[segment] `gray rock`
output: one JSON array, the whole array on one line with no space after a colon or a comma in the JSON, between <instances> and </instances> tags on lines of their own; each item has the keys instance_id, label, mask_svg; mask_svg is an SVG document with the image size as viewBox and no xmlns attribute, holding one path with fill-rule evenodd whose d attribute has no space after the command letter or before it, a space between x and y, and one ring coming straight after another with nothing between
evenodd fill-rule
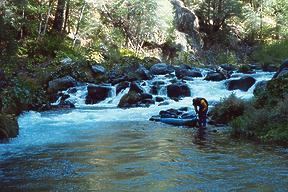
<instances>
[{"instance_id":1,"label":"gray rock","mask_svg":"<svg viewBox=\"0 0 288 192\"><path fill-rule=\"evenodd\" d=\"M123 90L129 87L130 83L127 81L122 81L124 82L120 82L116 87L116 95L117 95Z\"/></svg>"},{"instance_id":2,"label":"gray rock","mask_svg":"<svg viewBox=\"0 0 288 192\"><path fill-rule=\"evenodd\" d=\"M221 81L226 79L226 78L222 73L216 72L208 72L205 78L204 79L204 80L211 81Z\"/></svg>"},{"instance_id":3,"label":"gray rock","mask_svg":"<svg viewBox=\"0 0 288 192\"><path fill-rule=\"evenodd\" d=\"M283 61L282 65L280 67L274 75L273 78L277 78L286 75L288 73L286 72L288 69L288 59L284 60L286 61ZM280 75L281 73L281 76Z\"/></svg>"},{"instance_id":4,"label":"gray rock","mask_svg":"<svg viewBox=\"0 0 288 192\"><path fill-rule=\"evenodd\" d=\"M244 91L248 91L248 89L252 86L253 86L256 81L253 77L249 76L245 76L237 80L231 80L226 82L226 85L228 90L234 90L238 89Z\"/></svg>"},{"instance_id":5,"label":"gray rock","mask_svg":"<svg viewBox=\"0 0 288 192\"><path fill-rule=\"evenodd\" d=\"M190 78L195 77L202 77L202 75L200 71L196 69L190 69L177 67L175 71L176 77L179 79L185 79L183 78L189 79L190 76Z\"/></svg>"},{"instance_id":6,"label":"gray rock","mask_svg":"<svg viewBox=\"0 0 288 192\"><path fill-rule=\"evenodd\" d=\"M172 73L174 72L174 68L170 65L163 63L159 63L154 65L150 68L150 72L154 75L163 75L167 74Z\"/></svg>"},{"instance_id":7,"label":"gray rock","mask_svg":"<svg viewBox=\"0 0 288 192\"><path fill-rule=\"evenodd\" d=\"M136 74L138 78L136 79L141 80L149 80L153 78L153 77L150 72L150 71L146 69L143 65L140 65L136 71L135 70L135 74Z\"/></svg>"},{"instance_id":8,"label":"gray rock","mask_svg":"<svg viewBox=\"0 0 288 192\"><path fill-rule=\"evenodd\" d=\"M187 84L183 83L179 83L181 82L177 83L174 83L167 86L167 96L173 99L178 99L184 97L191 96L191 92L189 86Z\"/></svg>"},{"instance_id":9,"label":"gray rock","mask_svg":"<svg viewBox=\"0 0 288 192\"><path fill-rule=\"evenodd\" d=\"M100 75L104 75L106 72L106 70L103 66L99 65L92 65L91 67L91 71L92 71L94 75L99 76Z\"/></svg>"},{"instance_id":10,"label":"gray rock","mask_svg":"<svg viewBox=\"0 0 288 192\"><path fill-rule=\"evenodd\" d=\"M236 70L236 67L234 65L230 64L226 64L228 63L224 64L221 64L220 67L227 71L230 71L228 72Z\"/></svg>"},{"instance_id":11,"label":"gray rock","mask_svg":"<svg viewBox=\"0 0 288 192\"><path fill-rule=\"evenodd\" d=\"M85 103L87 104L91 104L100 103L98 102L105 100L108 96L109 98L110 91L113 89L109 86L105 85L88 85L87 90L88 90L88 94L87 94Z\"/></svg>"},{"instance_id":12,"label":"gray rock","mask_svg":"<svg viewBox=\"0 0 288 192\"><path fill-rule=\"evenodd\" d=\"M130 85L130 89L129 92L132 91L137 92L135 93L140 93L141 94L145 92L143 88L139 85L140 84L136 82L132 82Z\"/></svg>"},{"instance_id":13,"label":"gray rock","mask_svg":"<svg viewBox=\"0 0 288 192\"><path fill-rule=\"evenodd\" d=\"M48 93L57 93L58 91L62 91L67 89L71 87L73 87L77 85L77 81L72 77L70 76L67 76L60 78L50 81L49 80L48 87Z\"/></svg>"}]
</instances>

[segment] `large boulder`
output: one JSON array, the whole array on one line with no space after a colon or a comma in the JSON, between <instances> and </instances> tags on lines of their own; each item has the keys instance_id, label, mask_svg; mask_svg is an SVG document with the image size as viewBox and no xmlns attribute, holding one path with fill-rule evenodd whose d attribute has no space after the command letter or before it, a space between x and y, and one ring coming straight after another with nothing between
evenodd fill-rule
<instances>
[{"instance_id":1,"label":"large boulder","mask_svg":"<svg viewBox=\"0 0 288 192\"><path fill-rule=\"evenodd\" d=\"M226 84L228 90L234 90L238 89L244 91L248 91L248 89L252 86L253 86L256 81L253 77L249 76L245 76L241 78L240 79L227 81Z\"/></svg>"},{"instance_id":2,"label":"large boulder","mask_svg":"<svg viewBox=\"0 0 288 192\"><path fill-rule=\"evenodd\" d=\"M134 91L130 91L122 97L118 105L118 107L123 108L137 107L139 102L141 101L141 94L138 93Z\"/></svg>"},{"instance_id":3,"label":"large boulder","mask_svg":"<svg viewBox=\"0 0 288 192\"><path fill-rule=\"evenodd\" d=\"M18 135L19 129L18 123L16 118L15 117L11 115L3 114L0 113L0 139L6 139L10 138L15 137Z\"/></svg>"},{"instance_id":4,"label":"large boulder","mask_svg":"<svg viewBox=\"0 0 288 192\"><path fill-rule=\"evenodd\" d=\"M138 80L149 80L153 78L153 77L148 69L146 69L143 65L139 65L139 66L135 72L137 79Z\"/></svg>"},{"instance_id":5,"label":"large boulder","mask_svg":"<svg viewBox=\"0 0 288 192\"><path fill-rule=\"evenodd\" d=\"M92 65L91 68L91 70L94 76L98 76L105 75L106 71L106 70L103 66L99 65Z\"/></svg>"},{"instance_id":6,"label":"large boulder","mask_svg":"<svg viewBox=\"0 0 288 192\"><path fill-rule=\"evenodd\" d=\"M140 86L138 82L131 82L130 84L130 88L129 92L122 97L118 105L118 107L122 108L141 107L147 107L151 105L151 104L155 104L155 102L152 98L154 97L151 94L145 93L144 89Z\"/></svg>"},{"instance_id":7,"label":"large boulder","mask_svg":"<svg viewBox=\"0 0 288 192\"><path fill-rule=\"evenodd\" d=\"M130 84L130 88L129 92L132 91L137 92L135 93L140 93L141 94L145 92L144 90L138 82L133 82Z\"/></svg>"},{"instance_id":8,"label":"large boulder","mask_svg":"<svg viewBox=\"0 0 288 192\"><path fill-rule=\"evenodd\" d=\"M286 59L282 64L275 74L274 74L273 78L278 78L284 76L286 76L288 73L288 59Z\"/></svg>"},{"instance_id":9,"label":"large boulder","mask_svg":"<svg viewBox=\"0 0 288 192\"><path fill-rule=\"evenodd\" d=\"M173 83L167 86L167 96L173 99L176 99L177 100L183 97L186 97L191 96L191 92L190 89L188 85L184 83L179 82L177 83Z\"/></svg>"},{"instance_id":10,"label":"large boulder","mask_svg":"<svg viewBox=\"0 0 288 192\"><path fill-rule=\"evenodd\" d=\"M111 87L107 85L88 85L87 90L88 90L88 94L87 94L85 103L87 104L91 104L100 103L98 102L105 100L108 96L109 98L110 90L111 92Z\"/></svg>"},{"instance_id":11,"label":"large boulder","mask_svg":"<svg viewBox=\"0 0 288 192\"><path fill-rule=\"evenodd\" d=\"M202 75L200 71L201 70L199 70L195 68L192 69L191 67L190 69L185 67L186 68L182 67L177 67L175 70L176 77L179 79L186 79L190 77L190 78L197 77L202 77Z\"/></svg>"},{"instance_id":12,"label":"large boulder","mask_svg":"<svg viewBox=\"0 0 288 192\"><path fill-rule=\"evenodd\" d=\"M163 63L159 63L154 65L150 68L150 72L154 75L163 75L167 74L172 73L174 72L174 68L170 65Z\"/></svg>"},{"instance_id":13,"label":"large boulder","mask_svg":"<svg viewBox=\"0 0 288 192\"><path fill-rule=\"evenodd\" d=\"M208 72L205 78L204 79L204 80L211 81L221 81L226 79L226 78L222 73L218 72Z\"/></svg>"},{"instance_id":14,"label":"large boulder","mask_svg":"<svg viewBox=\"0 0 288 192\"><path fill-rule=\"evenodd\" d=\"M48 87L48 93L57 93L58 91L62 91L67 89L71 87L73 87L77 85L77 81L72 77L70 76L67 76L60 78L50 81L49 80Z\"/></svg>"},{"instance_id":15,"label":"large boulder","mask_svg":"<svg viewBox=\"0 0 288 192\"><path fill-rule=\"evenodd\" d=\"M221 64L220 67L227 71L231 72L232 71L236 70L236 67L234 65L225 63L226 64Z\"/></svg>"}]
</instances>

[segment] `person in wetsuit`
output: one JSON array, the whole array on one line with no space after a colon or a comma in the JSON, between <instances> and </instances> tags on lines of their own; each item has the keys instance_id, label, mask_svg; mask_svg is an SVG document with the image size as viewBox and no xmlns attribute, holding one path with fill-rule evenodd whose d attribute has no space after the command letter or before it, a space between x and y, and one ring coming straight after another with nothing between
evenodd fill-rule
<instances>
[{"instance_id":1,"label":"person in wetsuit","mask_svg":"<svg viewBox=\"0 0 288 192\"><path fill-rule=\"evenodd\" d=\"M203 98L198 97L193 99L193 104L196 114L198 114L199 122L199 126L205 128L206 126L206 122L208 107L208 103L206 99L204 98Z\"/></svg>"}]
</instances>

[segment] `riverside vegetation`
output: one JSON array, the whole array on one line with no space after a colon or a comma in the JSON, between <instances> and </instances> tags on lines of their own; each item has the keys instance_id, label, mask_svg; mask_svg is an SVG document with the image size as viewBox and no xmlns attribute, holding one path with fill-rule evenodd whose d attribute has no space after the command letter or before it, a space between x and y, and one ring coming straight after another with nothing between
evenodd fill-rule
<instances>
[{"instance_id":1,"label":"riverside vegetation","mask_svg":"<svg viewBox=\"0 0 288 192\"><path fill-rule=\"evenodd\" d=\"M127 73L126 69L142 63L148 70L154 63L164 62L176 66L182 64L195 67L210 67L214 68L218 65L226 63L231 64L240 71L248 74L255 65L267 71L272 71L278 68L285 72L285 63L280 67L281 62L287 58L288 42L287 38L288 30L288 6L285 0L246 1L230 0L220 1L200 0L165 0L157 1L153 0L141 1L137 0L121 1L116 0L107 1L63 0L52 1L48 0L35 1L31 0L21 1L11 1L5 0L0 3L0 107L0 138L15 137L19 131L16 118L22 111L33 110L39 111L53 109L50 103L55 101L57 91L66 88L66 84L55 91L49 89L49 82L61 78L69 76L73 78L72 83L85 82L98 84L105 83L111 83L112 73ZM267 141L286 141L288 136L287 119L287 77L281 73L281 77L275 77L265 85L265 89L255 93L255 98L247 103L232 96L217 105L211 114L215 121L222 123L231 123L233 136L256 138ZM111 75L104 75L98 70L90 70L96 65L102 65ZM132 71L129 79L135 78Z\"/></svg>"}]
</instances>

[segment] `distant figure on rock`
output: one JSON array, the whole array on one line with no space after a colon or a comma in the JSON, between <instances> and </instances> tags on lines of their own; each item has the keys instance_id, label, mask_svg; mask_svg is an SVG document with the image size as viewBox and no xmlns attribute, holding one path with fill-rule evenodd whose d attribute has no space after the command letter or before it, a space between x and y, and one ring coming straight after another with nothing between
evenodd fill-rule
<instances>
[{"instance_id":1,"label":"distant figure on rock","mask_svg":"<svg viewBox=\"0 0 288 192\"><path fill-rule=\"evenodd\" d=\"M205 128L206 126L206 122L208 107L208 103L206 99L204 98L203 98L198 97L193 99L193 104L196 114L198 114L198 119L200 120L198 120L200 128Z\"/></svg>"}]
</instances>

